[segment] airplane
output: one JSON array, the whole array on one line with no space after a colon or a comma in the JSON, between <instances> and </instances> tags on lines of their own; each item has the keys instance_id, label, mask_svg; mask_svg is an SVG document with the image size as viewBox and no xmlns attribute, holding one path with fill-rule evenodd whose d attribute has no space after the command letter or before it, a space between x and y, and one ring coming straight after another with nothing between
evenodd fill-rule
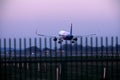
<instances>
[{"instance_id":1,"label":"airplane","mask_svg":"<svg viewBox=\"0 0 120 80\"><path fill-rule=\"evenodd\" d=\"M81 36L73 35L72 32L72 22L71 25L70 32L62 30L59 32L59 37L53 36L48 36L37 33L37 29L36 32L36 33L38 36L49 37L53 38L54 41L57 41L57 38L59 40L58 43L62 43L64 39L65 40L68 40L72 42L72 43L76 42L78 37L83 37ZM89 34L92 35L97 35L95 34ZM86 36L88 36L87 34Z\"/></svg>"}]
</instances>

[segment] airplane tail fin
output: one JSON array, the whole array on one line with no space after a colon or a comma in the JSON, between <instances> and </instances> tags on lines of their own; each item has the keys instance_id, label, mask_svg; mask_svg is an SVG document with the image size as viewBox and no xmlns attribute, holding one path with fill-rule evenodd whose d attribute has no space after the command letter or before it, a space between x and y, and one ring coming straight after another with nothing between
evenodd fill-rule
<instances>
[{"instance_id":1,"label":"airplane tail fin","mask_svg":"<svg viewBox=\"0 0 120 80\"><path fill-rule=\"evenodd\" d=\"M70 34L71 36L72 34L72 24L71 22Z\"/></svg>"}]
</instances>

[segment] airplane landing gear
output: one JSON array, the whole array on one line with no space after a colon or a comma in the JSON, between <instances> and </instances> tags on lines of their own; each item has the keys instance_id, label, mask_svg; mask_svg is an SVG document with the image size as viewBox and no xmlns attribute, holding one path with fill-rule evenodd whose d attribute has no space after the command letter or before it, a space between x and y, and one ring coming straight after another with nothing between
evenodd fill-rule
<instances>
[{"instance_id":1,"label":"airplane landing gear","mask_svg":"<svg viewBox=\"0 0 120 80\"><path fill-rule=\"evenodd\" d=\"M53 40L56 41L57 41L57 40L56 36Z\"/></svg>"},{"instance_id":2,"label":"airplane landing gear","mask_svg":"<svg viewBox=\"0 0 120 80\"><path fill-rule=\"evenodd\" d=\"M58 42L60 45L63 41L64 40L59 40Z\"/></svg>"},{"instance_id":3,"label":"airplane landing gear","mask_svg":"<svg viewBox=\"0 0 120 80\"><path fill-rule=\"evenodd\" d=\"M75 39L71 40L71 43L75 43L77 40L77 38L73 38Z\"/></svg>"},{"instance_id":4,"label":"airplane landing gear","mask_svg":"<svg viewBox=\"0 0 120 80\"><path fill-rule=\"evenodd\" d=\"M58 43L61 44L63 41L64 40L59 39ZM52 40L56 42L57 40L57 38L56 37Z\"/></svg>"},{"instance_id":5,"label":"airplane landing gear","mask_svg":"<svg viewBox=\"0 0 120 80\"><path fill-rule=\"evenodd\" d=\"M57 42L60 44L63 42L59 41Z\"/></svg>"},{"instance_id":6,"label":"airplane landing gear","mask_svg":"<svg viewBox=\"0 0 120 80\"><path fill-rule=\"evenodd\" d=\"M75 41L77 41L77 38L72 39Z\"/></svg>"},{"instance_id":7,"label":"airplane landing gear","mask_svg":"<svg viewBox=\"0 0 120 80\"><path fill-rule=\"evenodd\" d=\"M71 43L75 43L75 41L71 41Z\"/></svg>"}]
</instances>

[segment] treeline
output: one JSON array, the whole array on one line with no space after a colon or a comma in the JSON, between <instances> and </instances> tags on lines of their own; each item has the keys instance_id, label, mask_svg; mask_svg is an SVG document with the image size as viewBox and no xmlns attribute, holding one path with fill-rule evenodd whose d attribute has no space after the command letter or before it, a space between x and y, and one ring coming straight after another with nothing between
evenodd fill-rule
<instances>
[{"instance_id":1,"label":"treeline","mask_svg":"<svg viewBox=\"0 0 120 80\"><path fill-rule=\"evenodd\" d=\"M78 50L76 51L120 51L120 45L112 46L100 46L98 47L94 46L96 47L92 46L86 46L74 44L75 45L69 44L64 44L59 47L55 48L55 47L51 49L51 48L48 47L44 48L40 48L36 46L33 46L23 49L22 48L21 51L28 52L39 52L49 50L53 51L58 50L63 50L72 51L70 50L74 51ZM0 50L1 52L8 51L18 51L16 52L20 51L20 49L14 50L16 49L10 48L1 48Z\"/></svg>"}]
</instances>

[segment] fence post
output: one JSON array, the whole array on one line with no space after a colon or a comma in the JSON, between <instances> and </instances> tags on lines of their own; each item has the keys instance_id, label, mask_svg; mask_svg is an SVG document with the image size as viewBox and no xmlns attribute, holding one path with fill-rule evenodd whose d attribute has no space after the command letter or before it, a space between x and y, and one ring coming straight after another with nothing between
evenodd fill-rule
<instances>
[{"instance_id":1,"label":"fence post","mask_svg":"<svg viewBox=\"0 0 120 80\"><path fill-rule=\"evenodd\" d=\"M115 44L116 48L115 46L116 50L116 59L119 60L120 55L120 51L119 44L120 46L118 39L118 37L116 37L116 46ZM117 60L116 65L116 73L119 73L119 62ZM118 74L116 77L116 79L118 79L119 80L120 78Z\"/></svg>"},{"instance_id":2,"label":"fence post","mask_svg":"<svg viewBox=\"0 0 120 80\"><path fill-rule=\"evenodd\" d=\"M95 47L96 51L95 49L96 56L95 60L96 59L100 58L98 56L98 37L96 37L95 40L95 45L96 49ZM97 76L99 72L98 71L98 67L99 69L98 65L96 65L97 71L96 70L97 74L96 72ZM97 64L97 61L95 61L95 64ZM98 80L99 80L98 76L97 79Z\"/></svg>"},{"instance_id":3,"label":"fence post","mask_svg":"<svg viewBox=\"0 0 120 80\"><path fill-rule=\"evenodd\" d=\"M104 67L103 74L103 80L106 80L106 67Z\"/></svg>"}]
</instances>

